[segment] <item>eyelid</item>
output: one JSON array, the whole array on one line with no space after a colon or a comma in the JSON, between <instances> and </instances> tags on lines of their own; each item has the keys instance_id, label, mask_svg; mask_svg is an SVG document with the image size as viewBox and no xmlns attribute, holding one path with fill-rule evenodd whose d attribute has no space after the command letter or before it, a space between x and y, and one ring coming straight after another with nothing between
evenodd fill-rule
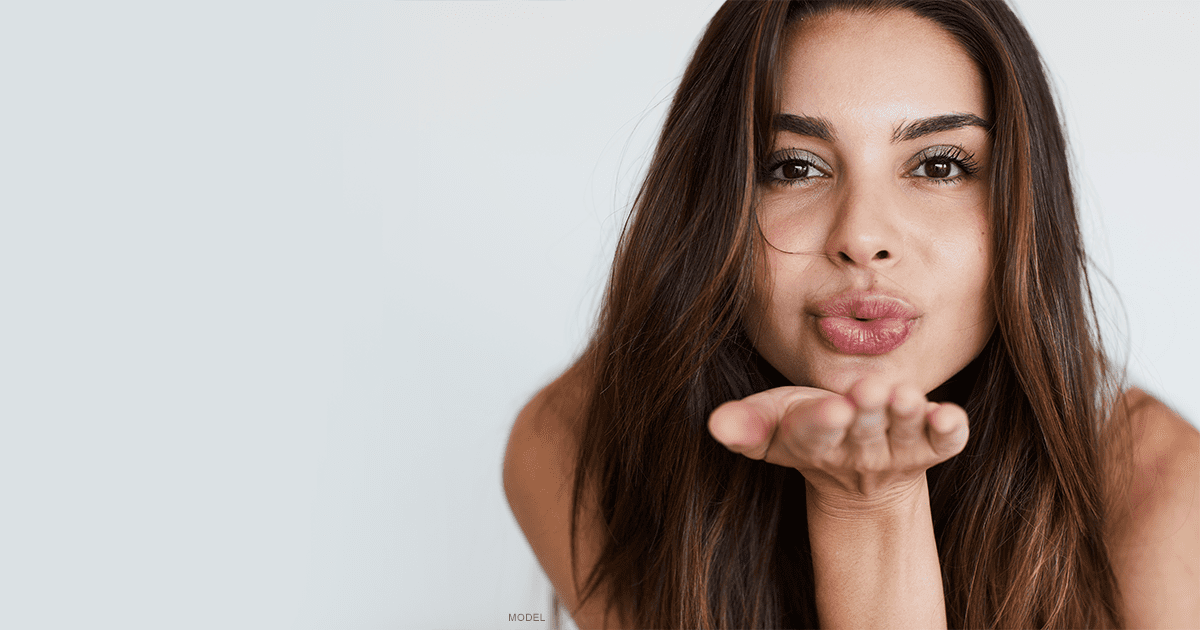
<instances>
[{"instance_id":1,"label":"eyelid","mask_svg":"<svg viewBox=\"0 0 1200 630\"><path fill-rule=\"evenodd\" d=\"M904 167L906 173L911 172L930 159L938 158L949 159L957 162L967 174L975 174L978 170L978 164L973 153L958 145L934 145L921 150L908 161Z\"/></svg>"},{"instance_id":2,"label":"eyelid","mask_svg":"<svg viewBox=\"0 0 1200 630\"><path fill-rule=\"evenodd\" d=\"M813 152L807 150L795 148L788 148L773 152L766 160L766 171L770 172L784 163L790 161L803 161L807 162L827 176L832 174L833 168L824 160Z\"/></svg>"}]
</instances>

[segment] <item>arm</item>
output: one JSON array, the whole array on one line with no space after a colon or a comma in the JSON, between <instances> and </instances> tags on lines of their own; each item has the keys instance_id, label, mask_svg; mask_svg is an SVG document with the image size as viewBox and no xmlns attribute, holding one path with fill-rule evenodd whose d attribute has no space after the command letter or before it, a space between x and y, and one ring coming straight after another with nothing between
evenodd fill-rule
<instances>
[{"instance_id":1,"label":"arm","mask_svg":"<svg viewBox=\"0 0 1200 630\"><path fill-rule=\"evenodd\" d=\"M807 500L810 543L812 549L818 611L822 628L945 628L947 623L940 568L934 535L927 487L922 476L920 483L870 507L861 505L830 508L813 499Z\"/></svg>"},{"instance_id":2,"label":"arm","mask_svg":"<svg viewBox=\"0 0 1200 630\"><path fill-rule=\"evenodd\" d=\"M890 627L945 628L947 619L925 475L926 469L960 452L967 440L966 414L956 405L930 403L915 389L864 380L844 396L809 388L779 388L719 407L710 418L710 432L728 448L753 458L797 468L806 477L810 544L812 549L818 613L822 628Z\"/></svg>"},{"instance_id":3,"label":"arm","mask_svg":"<svg viewBox=\"0 0 1200 630\"><path fill-rule=\"evenodd\" d=\"M1114 522L1109 540L1113 563L1120 589L1126 626L1133 628L1200 628L1200 433L1159 401L1135 390L1128 395L1131 467L1128 487L1113 501Z\"/></svg>"},{"instance_id":4,"label":"arm","mask_svg":"<svg viewBox=\"0 0 1200 630\"><path fill-rule=\"evenodd\" d=\"M512 429L506 451L503 468L504 489L514 515L561 602L579 628L618 628L622 622L610 614L606 616L603 593L597 593L580 608L576 582L586 577L600 554L599 520L587 506L581 515L580 542L577 567L571 564L570 529L571 499L576 451L570 420L579 416L584 382L580 369L577 365L536 395L520 413Z\"/></svg>"}]
</instances>

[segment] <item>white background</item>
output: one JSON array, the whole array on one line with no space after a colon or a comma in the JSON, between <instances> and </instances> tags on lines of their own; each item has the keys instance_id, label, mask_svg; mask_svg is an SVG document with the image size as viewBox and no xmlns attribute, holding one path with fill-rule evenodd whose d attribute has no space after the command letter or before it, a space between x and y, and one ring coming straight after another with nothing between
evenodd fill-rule
<instances>
[{"instance_id":1,"label":"white background","mask_svg":"<svg viewBox=\"0 0 1200 630\"><path fill-rule=\"evenodd\" d=\"M5 2L0 10L0 626L10 628L513 628L548 624L508 622L508 613L549 613L547 585L503 500L499 470L509 423L525 400L571 361L587 336L615 238L665 106L695 40L718 3L289 1L118 2ZM1132 377L1193 420L1199 418L1196 260L1200 230L1195 184L1200 166L1199 2L1051 2L1018 3L1066 105L1092 254L1124 299Z\"/></svg>"}]
</instances>

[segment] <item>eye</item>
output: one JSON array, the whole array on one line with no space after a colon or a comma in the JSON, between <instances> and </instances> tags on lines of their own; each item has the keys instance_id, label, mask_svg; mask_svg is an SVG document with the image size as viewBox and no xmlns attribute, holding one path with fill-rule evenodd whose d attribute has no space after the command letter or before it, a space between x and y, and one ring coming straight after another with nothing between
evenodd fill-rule
<instances>
[{"instance_id":1,"label":"eye","mask_svg":"<svg viewBox=\"0 0 1200 630\"><path fill-rule=\"evenodd\" d=\"M763 179L770 182L786 185L794 185L801 184L817 178L827 178L832 169L821 159L808 151L790 149L773 154L768 161L768 165L763 171Z\"/></svg>"},{"instance_id":2,"label":"eye","mask_svg":"<svg viewBox=\"0 0 1200 630\"><path fill-rule=\"evenodd\" d=\"M969 153L960 147L951 145L930 147L922 151L914 157L910 163L909 177L928 179L932 183L953 183L975 174L978 170L978 165L973 155Z\"/></svg>"},{"instance_id":3,"label":"eye","mask_svg":"<svg viewBox=\"0 0 1200 630\"><path fill-rule=\"evenodd\" d=\"M955 162L946 158L937 158L924 161L914 172L915 176L939 179L956 178L962 175L963 171L961 167Z\"/></svg>"},{"instance_id":4,"label":"eye","mask_svg":"<svg viewBox=\"0 0 1200 630\"><path fill-rule=\"evenodd\" d=\"M772 174L778 179L789 180L804 179L815 173L816 169L809 163L802 161L788 161L773 169Z\"/></svg>"}]
</instances>

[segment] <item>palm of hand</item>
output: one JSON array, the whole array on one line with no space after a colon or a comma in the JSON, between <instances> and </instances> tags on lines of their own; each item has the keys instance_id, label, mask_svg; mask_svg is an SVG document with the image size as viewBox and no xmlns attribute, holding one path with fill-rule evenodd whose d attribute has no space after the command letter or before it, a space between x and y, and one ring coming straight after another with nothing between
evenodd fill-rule
<instances>
[{"instance_id":1,"label":"palm of hand","mask_svg":"<svg viewBox=\"0 0 1200 630\"><path fill-rule=\"evenodd\" d=\"M809 387L782 387L764 391L741 400L727 402L711 412L708 429L717 440L731 450L752 458L800 470L816 494L816 502L835 510L868 508L904 496L924 481L924 471L962 451L969 433L966 412L956 404L931 402L913 386L892 384L868 377L855 384L846 395Z\"/></svg>"}]
</instances>

